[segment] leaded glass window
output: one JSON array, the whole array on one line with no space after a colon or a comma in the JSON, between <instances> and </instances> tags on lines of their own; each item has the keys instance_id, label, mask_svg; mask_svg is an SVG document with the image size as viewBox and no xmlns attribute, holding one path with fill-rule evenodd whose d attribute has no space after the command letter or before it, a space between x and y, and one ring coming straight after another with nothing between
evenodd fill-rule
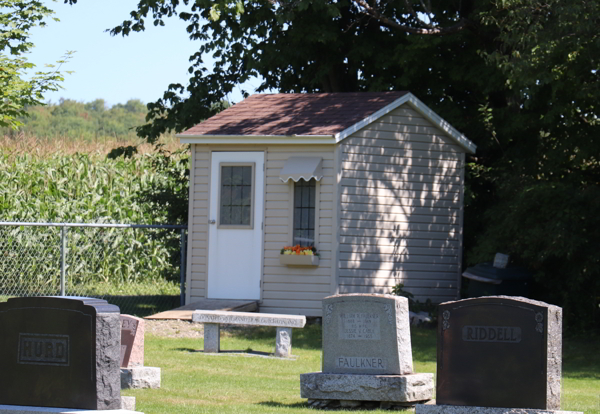
<instances>
[{"instance_id":1,"label":"leaded glass window","mask_svg":"<svg viewBox=\"0 0 600 414\"><path fill-rule=\"evenodd\" d=\"M316 180L312 179L308 181L302 179L294 184L294 213L293 236L293 245L299 244L303 246L314 246L315 240L315 216Z\"/></svg>"},{"instance_id":2,"label":"leaded glass window","mask_svg":"<svg viewBox=\"0 0 600 414\"><path fill-rule=\"evenodd\" d=\"M253 178L253 165L221 165L221 184L219 225L233 226L252 227Z\"/></svg>"}]
</instances>

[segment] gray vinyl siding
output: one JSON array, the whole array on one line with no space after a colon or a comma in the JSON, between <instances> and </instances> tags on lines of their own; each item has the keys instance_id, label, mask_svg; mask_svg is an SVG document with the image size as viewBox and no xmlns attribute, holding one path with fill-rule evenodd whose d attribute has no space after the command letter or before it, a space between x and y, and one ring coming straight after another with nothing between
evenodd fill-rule
<instances>
[{"instance_id":1,"label":"gray vinyl siding","mask_svg":"<svg viewBox=\"0 0 600 414\"><path fill-rule=\"evenodd\" d=\"M338 275L339 293L389 293L395 284L401 283L420 301L430 298L435 302L455 299L458 294L462 231L462 198L464 151L456 142L407 105L403 105L377 121L358 131L341 142L340 185Z\"/></svg>"},{"instance_id":2,"label":"gray vinyl siding","mask_svg":"<svg viewBox=\"0 0 600 414\"><path fill-rule=\"evenodd\" d=\"M259 308L261 312L321 316L321 299L331 294L333 237L334 231L333 223L334 163L333 146L299 146L279 145L256 148L193 145L194 157L193 190L190 191L190 229L190 250L187 273L189 295L186 303L192 303L206 297L207 274L208 220L210 169L210 151L214 149L231 151L260 150L266 149L265 166L265 213L263 238L264 252L262 283L262 300ZM324 176L318 185L318 203L317 244L320 254L320 263L318 267L288 267L279 263L280 250L291 243L291 220L290 216L293 197L291 184L282 182L278 176L286 160L292 156L318 156L323 158L323 172Z\"/></svg>"},{"instance_id":3,"label":"gray vinyl siding","mask_svg":"<svg viewBox=\"0 0 600 414\"><path fill-rule=\"evenodd\" d=\"M189 249L191 253L188 258L187 279L188 296L185 303L192 303L206 297L207 264L208 212L210 164L210 153L208 147L199 145L192 145L193 159L193 175L190 182L193 186L190 199L189 230Z\"/></svg>"},{"instance_id":4,"label":"gray vinyl siding","mask_svg":"<svg viewBox=\"0 0 600 414\"><path fill-rule=\"evenodd\" d=\"M334 232L333 222L334 166L334 146L291 146L268 146L266 157L266 185L265 208L263 288L260 311L270 313L299 314L310 316L320 316L322 307L321 300L331 294L333 236ZM293 195L291 181L285 184L278 178L286 160L292 156L317 156L323 159L323 177L317 186L318 207L316 229L316 245L320 254L320 262L318 267L294 267L281 265L279 261L280 250L285 246L291 244L292 223L291 219Z\"/></svg>"}]
</instances>

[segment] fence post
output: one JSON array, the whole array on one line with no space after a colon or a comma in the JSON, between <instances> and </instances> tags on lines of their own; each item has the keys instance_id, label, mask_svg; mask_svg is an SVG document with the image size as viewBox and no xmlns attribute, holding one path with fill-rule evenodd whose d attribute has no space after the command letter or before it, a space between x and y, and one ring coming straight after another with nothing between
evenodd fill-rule
<instances>
[{"instance_id":1,"label":"fence post","mask_svg":"<svg viewBox=\"0 0 600 414\"><path fill-rule=\"evenodd\" d=\"M186 244L185 229L182 228L180 231L180 236L181 240L180 245L180 306L185 306L185 283L186 263L185 258L186 260Z\"/></svg>"},{"instance_id":2,"label":"fence post","mask_svg":"<svg viewBox=\"0 0 600 414\"><path fill-rule=\"evenodd\" d=\"M61 228L61 263L60 286L60 296L65 296L65 289L66 255L66 236L67 228L63 225Z\"/></svg>"}]
</instances>

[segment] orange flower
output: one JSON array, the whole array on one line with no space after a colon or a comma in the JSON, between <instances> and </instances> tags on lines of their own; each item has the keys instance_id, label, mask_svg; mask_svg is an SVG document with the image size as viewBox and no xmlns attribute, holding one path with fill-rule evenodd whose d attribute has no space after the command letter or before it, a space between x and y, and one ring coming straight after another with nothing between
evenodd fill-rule
<instances>
[{"instance_id":1,"label":"orange flower","mask_svg":"<svg viewBox=\"0 0 600 414\"><path fill-rule=\"evenodd\" d=\"M282 254L286 251L292 252L292 254L299 255L301 255L305 253L303 252L310 251L314 251L314 248L309 246L302 246L298 244L294 246L285 246L282 250Z\"/></svg>"}]
</instances>

